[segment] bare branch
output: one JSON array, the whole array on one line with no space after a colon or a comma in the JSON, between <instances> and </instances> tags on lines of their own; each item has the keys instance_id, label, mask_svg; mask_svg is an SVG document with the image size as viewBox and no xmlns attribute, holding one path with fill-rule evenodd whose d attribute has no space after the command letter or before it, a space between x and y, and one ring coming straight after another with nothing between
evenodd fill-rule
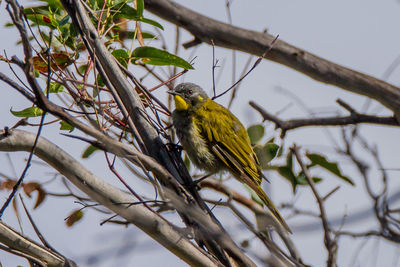
<instances>
[{"instance_id":1,"label":"bare branch","mask_svg":"<svg viewBox=\"0 0 400 267\"><path fill-rule=\"evenodd\" d=\"M34 259L38 262L43 264L43 266L55 267L62 266L77 266L72 261L67 259L63 256L49 249L38 244L34 241L28 238L23 236L12 229L4 223L0 221L0 243L4 244L9 248L13 250L18 251L17 255L30 259Z\"/></svg>"},{"instance_id":2,"label":"bare branch","mask_svg":"<svg viewBox=\"0 0 400 267\"><path fill-rule=\"evenodd\" d=\"M229 207L244 223L266 246L269 250L284 262L298 266L303 266L302 260L298 251L291 239L287 233L271 214L256 202L247 198L234 190L231 189L225 185L212 179L207 179L200 182L199 185L203 188L208 188L224 194L229 198L227 202L213 202L215 204ZM277 230L277 232L282 239L290 253L292 257L291 258L285 254L273 244L271 240L264 234L268 223L271 223ZM258 226L259 230L255 229L254 227L242 213L232 204L232 200L244 206L254 213L257 221L263 224Z\"/></svg>"},{"instance_id":3,"label":"bare branch","mask_svg":"<svg viewBox=\"0 0 400 267\"><path fill-rule=\"evenodd\" d=\"M315 184L310 173L308 169L302 160L298 147L295 145L291 148L304 174L318 204L320 212L320 216L322 224L324 231L324 240L325 246L328 252L328 256L327 265L329 267L337 267L337 252L338 246L336 238L332 238L331 234L332 234L331 228L330 228L323 200L316 189Z\"/></svg>"},{"instance_id":4,"label":"bare branch","mask_svg":"<svg viewBox=\"0 0 400 267\"><path fill-rule=\"evenodd\" d=\"M365 189L368 195L373 200L373 209L375 217L379 223L380 229L361 233L354 233L342 231L338 232L337 235L345 235L355 237L378 236L395 243L400 243L400 221L392 217L389 205L388 196L388 177L385 169L378 155L377 149L369 145L366 140L359 135L357 129L354 129L351 134L351 138L346 135L344 129L342 129L342 136L346 148L338 152L347 155L357 168L362 178ZM371 182L371 178L368 171L368 164L364 162L358 157L354 153L352 145L355 140L360 141L365 150L370 153L375 161L377 166L380 170L382 178L382 189L380 193L375 192L375 186Z\"/></svg>"},{"instance_id":5,"label":"bare branch","mask_svg":"<svg viewBox=\"0 0 400 267\"><path fill-rule=\"evenodd\" d=\"M2 73L0 73L0 80L4 81L6 83L15 89L28 99L29 101L34 102L35 102L35 99L33 95L28 92L23 87L19 85Z\"/></svg>"},{"instance_id":6,"label":"bare branch","mask_svg":"<svg viewBox=\"0 0 400 267\"><path fill-rule=\"evenodd\" d=\"M360 114L351 109L353 112L348 116L339 116L320 118L309 118L299 119L283 120L272 114L268 112L259 105L252 101L248 103L256 110L260 113L264 121L266 120L274 122L276 126L276 128L280 128L282 130L281 137L285 136L286 132L293 129L310 126L340 126L365 123L374 124L393 126L400 126L397 120L394 116L388 117L381 117L363 114ZM342 107L344 102L340 102ZM346 109L350 108L347 104Z\"/></svg>"}]
</instances>

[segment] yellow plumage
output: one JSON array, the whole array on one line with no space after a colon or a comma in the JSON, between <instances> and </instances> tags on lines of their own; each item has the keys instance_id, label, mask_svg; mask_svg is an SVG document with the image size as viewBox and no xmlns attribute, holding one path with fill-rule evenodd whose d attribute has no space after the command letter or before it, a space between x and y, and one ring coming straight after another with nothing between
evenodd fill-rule
<instances>
[{"instance_id":1,"label":"yellow plumage","mask_svg":"<svg viewBox=\"0 0 400 267\"><path fill-rule=\"evenodd\" d=\"M210 99L200 87L191 83L184 83L179 85L171 92L174 96L176 108L173 114L173 122L178 137L183 147L194 164L200 168L212 173L226 170L233 174L233 176L253 189L260 198L265 204L273 215L281 224L286 229L290 232L290 229L275 207L260 186L263 176L257 157L252 148L249 137L246 130L239 120L227 109Z\"/></svg>"}]
</instances>

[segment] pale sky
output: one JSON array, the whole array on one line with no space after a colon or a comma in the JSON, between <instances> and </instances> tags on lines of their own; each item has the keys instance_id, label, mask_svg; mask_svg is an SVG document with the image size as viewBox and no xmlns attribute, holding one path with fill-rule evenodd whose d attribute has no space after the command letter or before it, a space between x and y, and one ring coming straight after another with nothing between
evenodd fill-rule
<instances>
[{"instance_id":1,"label":"pale sky","mask_svg":"<svg viewBox=\"0 0 400 267\"><path fill-rule=\"evenodd\" d=\"M286 42L334 62L376 77L381 77L393 60L400 55L400 37L398 33L400 3L395 0L380 1L364 0L347 1L343 0L331 1L305 0L307 1L233 1L231 8L234 25L249 29L261 31L266 29ZM100 222L109 216L86 209L85 218L74 227L66 229L64 219L71 211L80 207L73 199L49 198L41 207L31 213L43 234L54 247L66 256L77 261L79 266L176 266L186 266L183 262L153 241L132 225L127 228L111 225L99 226ZM345 114L334 101L340 97L359 111L365 103L365 98L313 80L284 66L264 60L243 82L231 111L239 117L246 126L261 122L261 116L248 106L248 101L253 100L272 113L276 113L287 107L279 116L286 118L304 117L308 115L291 96L284 94L282 88L299 98L311 110L320 112L319 116L334 115L337 110ZM287 133L285 144L288 148L293 142L312 152L318 152L340 162L342 170L356 182L355 188L322 171L312 173L325 179L317 188L323 195L339 184L342 188L325 203L329 218L337 218L363 210L371 204L362 188L361 179L355 169L334 153L333 146L325 131L315 128L304 128ZM339 244L338 260L339 266L400 266L398 259L399 249L385 241L370 240L361 248L362 241L343 238ZM311 231L300 231L306 226L318 225L318 220L302 216L289 219L288 223L294 230L292 237L305 263L315 266L324 266L326 255L323 245L321 227ZM399 168L399 159L397 152L400 148L398 140L400 129L374 126L360 126L363 136L378 147L385 168ZM317 207L309 188L300 188L294 197L289 183L275 174L267 173L271 181L271 195L276 204L295 200L300 208L317 211ZM200 84L210 94L212 83L211 75L212 57L212 48L202 44L195 52L195 70L186 74L182 80ZM0 99L1 127L13 125L18 119L10 115L9 109L20 110L28 106L24 98L2 83L3 95ZM201 0L176 1L204 15L227 22L225 1ZM77 157L82 153L82 143L60 136L56 126L44 127L43 135ZM216 48L216 56L224 64L217 87L221 92L232 84L232 70L231 51ZM230 212L222 208L216 208L215 212L227 229L236 232L233 236L239 242L252 236L242 228L237 220L232 220ZM103 155L99 152L90 160L84 160L84 165L110 183L117 184L114 177L108 169ZM18 38L15 29L1 29L2 46L9 56L21 54L21 47L15 45ZM35 164L30 169L27 177L28 181L46 181L51 179L48 168ZM26 261L0 251L0 260L3 266L28 266ZM369 230L375 228L375 220L370 217L361 223L345 224L344 229L356 231ZM169 47L172 52L176 27L147 13L162 24ZM19 177L23 169L27 153L12 153L11 157ZM399 172L390 172L392 194L400 191ZM237 77L242 71L242 67L248 59L248 54L237 53ZM3 220L19 230L13 211L9 208ZM0 154L2 165L0 172L13 175L5 154ZM400 68L393 72L388 81L395 85L400 84ZM3 2L0 8L0 26L9 20ZM374 101L369 110L384 115L389 113ZM138 192L152 189L147 185L130 179ZM101 254L104 258L99 259L99 263L88 265L87 256ZM25 235L35 237L29 224L25 219L22 224ZM280 135L270 123L266 123L269 137ZM259 256L266 252L264 248L255 244L251 247ZM246 193L242 186L235 182L229 182L236 190ZM0 71L11 75L7 65L3 62L0 66ZM228 105L229 95L218 99L219 104ZM187 59L193 52L181 50L180 56ZM338 140L339 130L330 128L330 133ZM182 32L182 41L193 39L189 34ZM162 88L156 94L165 100L165 92ZM51 186L49 191L60 192L62 187ZM0 203L6 198L6 193L0 191ZM126 248L109 252L112 247L123 247L124 243ZM144 84L149 87L154 86L149 79ZM26 198L29 208L34 202ZM359 249L358 259L352 258ZM366 154L359 148L360 157ZM25 127L30 131L36 131L31 127ZM63 146L68 141L68 147Z\"/></svg>"}]
</instances>

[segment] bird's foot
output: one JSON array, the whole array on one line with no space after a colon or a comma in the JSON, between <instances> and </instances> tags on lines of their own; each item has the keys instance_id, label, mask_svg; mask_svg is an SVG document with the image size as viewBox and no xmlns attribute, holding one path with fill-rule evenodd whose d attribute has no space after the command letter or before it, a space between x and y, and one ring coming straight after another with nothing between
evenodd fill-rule
<instances>
[{"instance_id":1,"label":"bird's foot","mask_svg":"<svg viewBox=\"0 0 400 267\"><path fill-rule=\"evenodd\" d=\"M196 180L194 180L190 186L193 187L198 187L199 183L204 180L211 176L213 173L208 173L210 174L207 174L200 178ZM199 187L198 189L200 189Z\"/></svg>"},{"instance_id":2,"label":"bird's foot","mask_svg":"<svg viewBox=\"0 0 400 267\"><path fill-rule=\"evenodd\" d=\"M173 143L167 143L166 145L169 150L175 150L179 153L181 153L183 149L183 147L181 145Z\"/></svg>"}]
</instances>

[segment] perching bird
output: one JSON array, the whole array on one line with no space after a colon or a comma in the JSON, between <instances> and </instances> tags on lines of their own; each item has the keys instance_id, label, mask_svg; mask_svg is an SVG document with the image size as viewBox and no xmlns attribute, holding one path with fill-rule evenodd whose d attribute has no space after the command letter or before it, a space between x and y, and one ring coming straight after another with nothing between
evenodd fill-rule
<instances>
[{"instance_id":1,"label":"perching bird","mask_svg":"<svg viewBox=\"0 0 400 267\"><path fill-rule=\"evenodd\" d=\"M263 176L260 165L256 155L253 150L246 130L239 120L227 109L210 99L200 86L192 83L183 83L176 86L173 91L167 91L174 96L176 110L172 113L173 123L177 135L184 149L193 163L199 168L211 173L227 170L236 178L241 182L244 183L254 190L280 224L290 233L290 229L271 201L260 186Z\"/></svg>"}]
</instances>

